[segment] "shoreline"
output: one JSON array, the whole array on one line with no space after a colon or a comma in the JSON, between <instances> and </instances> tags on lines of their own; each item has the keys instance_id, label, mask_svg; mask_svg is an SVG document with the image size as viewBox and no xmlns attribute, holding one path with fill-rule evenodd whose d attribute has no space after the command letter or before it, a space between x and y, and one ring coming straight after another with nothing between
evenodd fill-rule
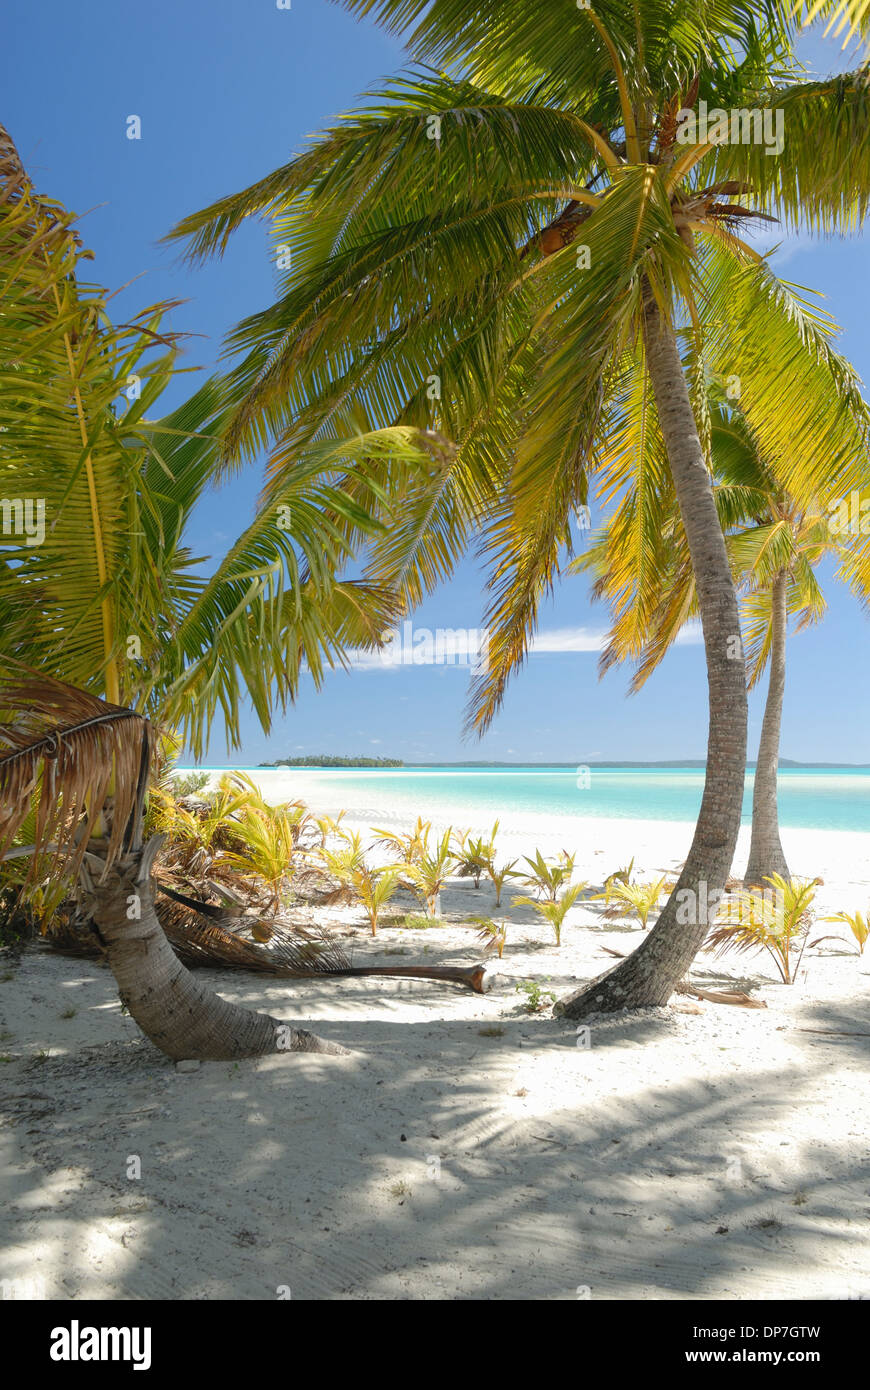
<instances>
[{"instance_id":1,"label":"shoreline","mask_svg":"<svg viewBox=\"0 0 870 1390\"><path fill-rule=\"evenodd\" d=\"M382 817L402 811L413 818L466 825L469 819L481 830L510 815L546 833L559 827L605 823L668 825L679 838L685 827L694 825L701 805L704 777L701 768L578 768L553 767L477 768L444 766L416 768L178 768L179 775L198 773L212 780L235 772L249 777L277 800L301 800L332 815L342 808ZM788 768L780 773L780 825L783 832L870 836L870 777L859 770ZM747 832L751 824L754 771L746 771L741 826Z\"/></svg>"}]
</instances>

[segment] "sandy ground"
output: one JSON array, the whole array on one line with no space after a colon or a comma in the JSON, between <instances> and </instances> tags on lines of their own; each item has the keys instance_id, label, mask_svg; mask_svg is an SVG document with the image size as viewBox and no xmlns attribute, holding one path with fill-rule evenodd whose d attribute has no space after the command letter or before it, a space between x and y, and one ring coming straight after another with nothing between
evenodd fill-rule
<instances>
[{"instance_id":1,"label":"sandy ground","mask_svg":"<svg viewBox=\"0 0 870 1390\"><path fill-rule=\"evenodd\" d=\"M870 1147L867 1118L869 960L830 943L806 953L797 983L783 987L762 957L698 958L692 978L711 987L735 980L769 1005L762 1011L703 1004L695 1015L668 1008L592 1022L588 1047L569 1023L525 1012L517 981L534 980L559 997L610 964L601 946L630 950L641 931L586 906L571 913L559 950L528 909L514 908L499 988L482 997L445 984L377 980L295 983L210 971L212 985L227 997L302 1024L355 1049L349 1058L285 1056L179 1072L146 1042L120 1008L109 969L35 948L0 962L1 1277L6 1297L129 1299L357 1299L870 1298ZM386 926L374 943L351 908L332 914L356 963L470 963L481 956L466 919L492 910L492 889L454 881L442 896L446 927L414 930ZM687 828L618 823L618 839L599 821L584 828L578 874L596 882L635 852L641 878L670 867L686 854ZM796 870L824 877L818 911L868 902L866 838L791 831L785 846ZM523 826L523 848L548 844Z\"/></svg>"}]
</instances>

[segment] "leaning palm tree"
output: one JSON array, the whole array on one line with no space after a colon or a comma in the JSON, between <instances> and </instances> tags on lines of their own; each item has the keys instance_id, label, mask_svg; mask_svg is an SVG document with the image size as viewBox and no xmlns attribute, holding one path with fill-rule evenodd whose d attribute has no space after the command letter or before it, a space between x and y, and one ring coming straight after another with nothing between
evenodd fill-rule
<instances>
[{"instance_id":1,"label":"leaning palm tree","mask_svg":"<svg viewBox=\"0 0 870 1390\"><path fill-rule=\"evenodd\" d=\"M861 401L854 373L836 355L824 328L737 233L762 215L823 230L855 228L870 195L870 139L863 74L808 84L791 52L797 23L788 4L674 0L602 0L593 7L508 0L345 0L345 7L405 33L412 59L431 67L394 82L272 175L184 220L174 232L195 260L223 251L234 230L250 215L270 215L280 271L280 299L237 326L227 350L241 355L231 379L237 404L224 434L227 459L239 458L274 436L264 497L292 476L307 441L409 423L430 431L431 459L423 469L394 463L350 470L341 481L346 494L370 501L376 480L388 529L370 548L367 575L393 587L408 608L445 577L477 535L490 570L489 662L474 687L470 723L485 731L527 653L541 601L559 577L601 448L620 425L627 400L640 397L650 429L660 430L696 577L711 704L706 780L695 836L676 890L640 950L567 1003L569 1014L664 1003L694 957L706 928L677 921L681 889L724 885L739 830L745 757L747 708L738 606L707 467L700 381L687 378L677 342L681 326L692 335L698 362L713 346L734 379L752 383L744 408L768 444L792 436L793 490L845 485L863 471L868 425L842 434L841 404ZM773 158L766 145L719 145L693 132L684 114L701 101L742 110L781 108L788 138Z\"/></svg>"},{"instance_id":2,"label":"leaning palm tree","mask_svg":"<svg viewBox=\"0 0 870 1390\"><path fill-rule=\"evenodd\" d=\"M774 874L790 877L778 827L777 775L786 669L786 643L789 618L798 632L823 618L827 605L814 570L825 556L840 562L836 577L847 579L856 595L867 600L867 576L863 566L855 564L857 538L833 528L817 504L805 510L776 481L743 414L724 398L721 386L711 383L707 412L716 504L733 572L741 593L749 688L756 686L769 664L769 678L754 780L750 850L745 879L755 885ZM698 619L698 605L690 555L674 498L649 498L649 483L634 450L614 455L603 473L602 490L620 494L620 502L572 568L595 575L593 595L608 602L614 622L599 663L602 675L618 662L635 662L630 691L640 690L689 621Z\"/></svg>"},{"instance_id":3,"label":"leaning palm tree","mask_svg":"<svg viewBox=\"0 0 870 1390\"><path fill-rule=\"evenodd\" d=\"M176 344L160 330L165 304L118 328L108 320L106 291L79 280L80 267L87 257L64 210L36 193L7 134L0 126L0 424L0 496L9 499L13 524L20 510L25 526L3 526L0 550L0 651L172 726L198 757L216 716L223 716L229 745L238 746L242 695L247 695L263 727L294 696L304 670L319 684L329 666L343 663L347 647L373 644L397 609L384 587L335 580L349 550L326 513L333 508L374 532L378 524L324 482L345 452L388 449L409 459L423 454L408 430L375 440L315 445L293 481L258 513L207 578L185 540L195 503L219 475L217 449L227 410L220 381L206 381L181 408L153 421L146 417L178 367ZM43 524L38 537L27 533L28 509Z\"/></svg>"},{"instance_id":4,"label":"leaning palm tree","mask_svg":"<svg viewBox=\"0 0 870 1390\"><path fill-rule=\"evenodd\" d=\"M152 725L138 714L59 681L24 670L0 679L0 807L0 860L31 811L34 787L38 787L38 809L32 853L35 861L50 853L58 877L76 886L86 902L117 983L121 1001L151 1041L172 1059L223 1059L299 1050L341 1054L345 1049L281 1021L228 1003L196 980L178 959L161 927L155 911L150 869L163 840L159 835L143 842L143 815L154 745ZM317 953L311 952L312 971L317 967Z\"/></svg>"},{"instance_id":5,"label":"leaning palm tree","mask_svg":"<svg viewBox=\"0 0 870 1390\"><path fill-rule=\"evenodd\" d=\"M8 677L0 693L0 841L4 854L19 828L32 825L32 838L14 852L31 855L43 881L76 891L98 926L122 996L148 1035L171 1056L234 1056L321 1045L295 1030L276 1034L271 1021L228 1005L189 979L154 917L150 870L161 839L143 840L142 818L155 742L149 717L171 726L197 754L204 750L216 715L222 712L230 745L238 745L240 705L246 696L266 729L275 709L292 700L306 671L316 682L354 646L373 644L397 607L383 587L337 580L337 562L349 552L330 512L375 532L379 525L325 482L342 454L388 449L407 460L424 456L416 431L401 430L369 442L314 444L294 483L275 494L272 508L259 513L208 578L200 574L183 537L192 509L216 471L216 449L224 408L220 383L208 381L183 407L155 422L145 416L171 378L176 346L160 329L160 307L129 326L109 322L104 291L78 278L85 253L63 208L35 192L8 134L0 128L0 493L4 499L0 562L0 656Z\"/></svg>"}]
</instances>

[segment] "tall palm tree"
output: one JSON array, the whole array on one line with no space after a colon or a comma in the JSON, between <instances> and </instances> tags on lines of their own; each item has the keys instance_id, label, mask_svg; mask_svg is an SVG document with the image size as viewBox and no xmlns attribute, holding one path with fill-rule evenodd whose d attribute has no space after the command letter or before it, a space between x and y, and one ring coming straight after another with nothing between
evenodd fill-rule
<instances>
[{"instance_id":1,"label":"tall palm tree","mask_svg":"<svg viewBox=\"0 0 870 1390\"><path fill-rule=\"evenodd\" d=\"M79 281L84 252L63 208L34 192L9 135L0 128L0 491L3 513L0 566L0 860L23 823L33 827L33 864L52 856L60 878L81 881L129 1012L171 1057L221 1057L288 1049L337 1050L306 1034L227 1004L192 980L175 956L155 917L149 871L160 840L142 841L142 815L155 741L150 717L179 731L197 754L204 750L216 712L222 711L230 745L239 743L239 709L246 696L266 729L274 710L293 698L305 671L319 684L326 666L342 662L349 647L371 645L396 614L395 600L384 587L335 577L349 548L331 514L365 532L378 530L359 505L329 485L336 459L386 450L409 463L426 456L411 428L382 433L375 440L313 443L296 474L254 518L210 576L203 576L184 539L192 508L217 473L216 445L225 411L219 382L208 382L174 413L150 423L144 414L170 380L176 353L155 309L130 326L109 323L104 292Z\"/></svg>"},{"instance_id":2,"label":"tall palm tree","mask_svg":"<svg viewBox=\"0 0 870 1390\"><path fill-rule=\"evenodd\" d=\"M747 389L743 408L770 450L787 432L799 446L789 457L795 496L862 475L868 429L843 430L841 404L861 405L856 380L819 323L736 232L760 214L822 230L857 226L870 193L870 142L863 74L808 84L790 53L797 26L789 5L731 0L603 0L588 11L568 2L533 7L523 0L345 0L345 7L404 33L412 59L431 68L394 81L272 175L184 220L174 232L194 261L218 252L249 215L270 215L279 271L279 299L237 326L227 350L241 355L231 379L237 405L226 430L226 456L237 459L274 436L265 494L292 475L305 441L412 422L433 432L433 459L424 471L384 464L348 471L341 485L356 497L376 479L387 496L388 531L370 546L367 574L393 586L409 608L447 574L475 536L490 567L489 665L473 691L470 723L482 732L497 711L510 675L523 663L541 602L571 550L577 508L586 502L587 478L631 394L642 396L650 427L660 429L696 577L711 699L707 775L695 836L679 883L654 929L633 956L568 1001L568 1013L663 1003L694 956L706 928L677 923L678 890L721 887L729 870L740 822L747 716L738 608L705 456L700 380L686 378L675 334L686 326L700 361L712 343ZM782 108L787 138L775 158L763 147L683 140L689 126L679 114L704 99L709 106Z\"/></svg>"},{"instance_id":3,"label":"tall palm tree","mask_svg":"<svg viewBox=\"0 0 870 1390\"><path fill-rule=\"evenodd\" d=\"M839 561L838 578L846 578L858 596L867 599L867 573L854 562L854 537L834 531L817 505L805 510L786 494L765 462L743 415L724 399L721 388L712 390L707 413L716 505L733 573L740 590L749 689L758 683L769 662L768 687L755 772L750 851L745 880L755 885L774 873L789 877L778 824L777 775L786 665L786 637L790 617L797 632L822 618L827 605L814 571L825 556ZM619 503L571 569L595 575L594 596L608 601L614 621L599 664L602 674L618 662L636 662L630 690L639 691L688 622L699 615L690 555L673 494L650 483L649 459L642 460L636 446L613 453L602 472L600 496L619 496Z\"/></svg>"},{"instance_id":4,"label":"tall palm tree","mask_svg":"<svg viewBox=\"0 0 870 1390\"><path fill-rule=\"evenodd\" d=\"M220 476L218 446L227 410L220 381L208 380L179 409L153 421L146 417L179 366L177 346L160 328L168 305L152 307L130 325L115 326L108 319L105 291L79 280L80 265L89 257L72 229L72 216L33 190L8 134L0 127L0 414L0 495L14 504L0 541L0 652L177 727L198 757L217 710L222 712L230 745L238 745L240 699L248 695L263 726L295 694L304 669L317 683L348 646L371 644L396 614L395 602L381 585L335 579L349 548L326 514L330 508L358 526L367 525L363 511L326 483L338 457L387 449L410 460L422 456L411 429L345 444L315 443L295 475L255 517L208 576L187 543L190 520L203 493ZM41 503L43 534L34 538L14 522Z\"/></svg>"}]
</instances>

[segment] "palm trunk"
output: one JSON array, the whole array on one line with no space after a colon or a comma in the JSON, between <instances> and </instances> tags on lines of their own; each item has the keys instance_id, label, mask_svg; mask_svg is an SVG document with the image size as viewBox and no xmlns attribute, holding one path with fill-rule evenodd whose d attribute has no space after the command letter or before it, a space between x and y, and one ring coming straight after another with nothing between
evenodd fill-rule
<instances>
[{"instance_id":1,"label":"palm trunk","mask_svg":"<svg viewBox=\"0 0 870 1390\"><path fill-rule=\"evenodd\" d=\"M675 337L647 287L644 298L643 324L647 366L693 567L705 645L709 698L709 722L706 773L702 803L690 851L677 885L648 937L627 959L562 1002L559 1011L574 1019L592 1013L664 1005L690 966L709 929L707 905L710 895L721 893L732 864L740 824L744 786L747 732L747 698L738 604L710 481Z\"/></svg>"},{"instance_id":2,"label":"palm trunk","mask_svg":"<svg viewBox=\"0 0 870 1390\"><path fill-rule=\"evenodd\" d=\"M154 911L150 867L161 840L154 838L140 851L131 853L108 869L103 881L92 884L92 914L101 935L123 1004L149 1039L171 1059L230 1060L293 1050L345 1055L344 1048L268 1016L229 1003L196 981L172 950Z\"/></svg>"},{"instance_id":3,"label":"palm trunk","mask_svg":"<svg viewBox=\"0 0 870 1390\"><path fill-rule=\"evenodd\" d=\"M750 852L745 878L746 884L763 886L763 879L777 873L787 880L790 876L779 834L777 783L780 738L786 667L787 603L788 577L781 571L773 580L771 614L771 648L769 682L758 752L754 786Z\"/></svg>"}]
</instances>

